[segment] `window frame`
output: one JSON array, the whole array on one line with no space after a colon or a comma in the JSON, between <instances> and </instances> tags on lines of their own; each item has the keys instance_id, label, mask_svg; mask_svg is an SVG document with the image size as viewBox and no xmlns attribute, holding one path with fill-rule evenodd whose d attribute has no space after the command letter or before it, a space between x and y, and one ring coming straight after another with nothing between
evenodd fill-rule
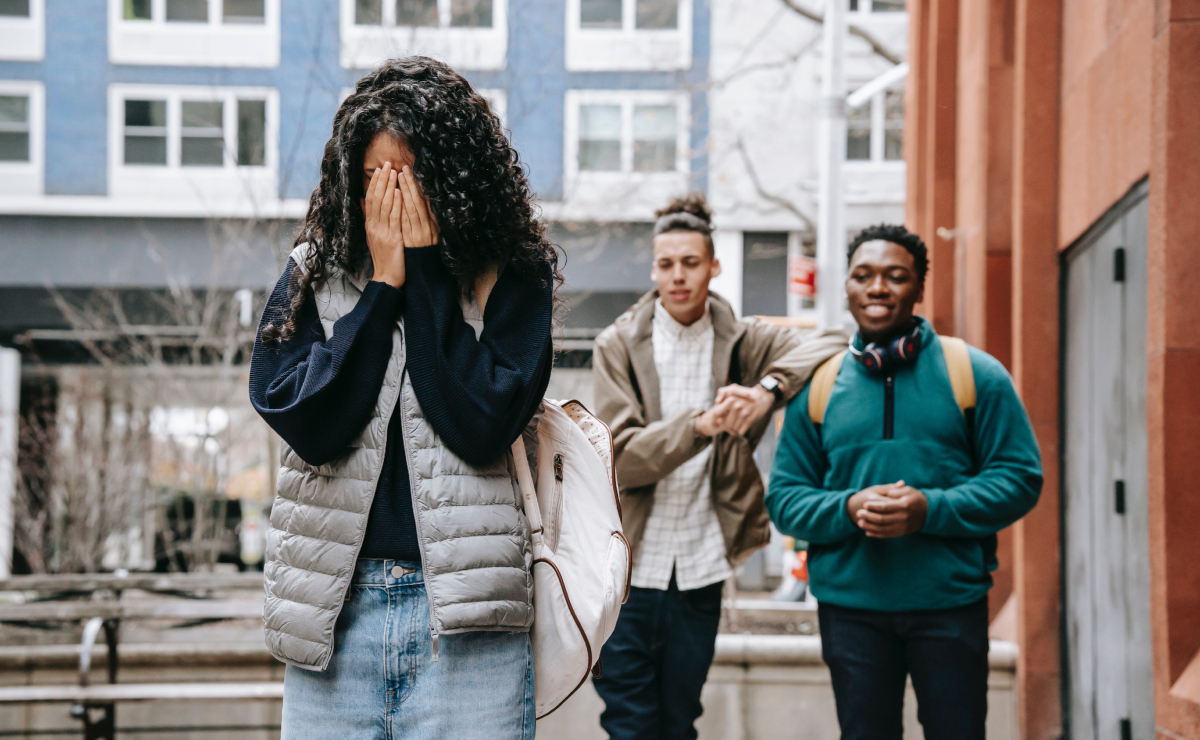
<instances>
[{"instance_id":1,"label":"window frame","mask_svg":"<svg viewBox=\"0 0 1200 740\"><path fill-rule=\"evenodd\" d=\"M566 17L566 67L568 71L666 71L689 69L692 64L692 45L694 0L678 0L677 27L673 29L636 29L636 0L622 0L622 20L620 28L583 28L581 18L581 0L567 0Z\"/></svg>"},{"instance_id":2,"label":"window frame","mask_svg":"<svg viewBox=\"0 0 1200 740\"><path fill-rule=\"evenodd\" d=\"M386 59L413 54L421 54L442 60L460 70L499 71L505 69L507 61L508 27L508 0L493 0L492 26L488 27L449 26L451 0L438 0L439 26L395 26L395 0L383 0L382 24L355 24L355 0L338 0L340 25L340 65L347 69L372 69Z\"/></svg>"},{"instance_id":3,"label":"window frame","mask_svg":"<svg viewBox=\"0 0 1200 740\"><path fill-rule=\"evenodd\" d=\"M264 0L264 23L224 22L222 0L208 0L208 22L166 21L166 0L151 0L151 19L124 19L124 0L108 0L109 20L109 61L115 64L270 68L277 67L280 61L280 28L281 0Z\"/></svg>"},{"instance_id":4,"label":"window frame","mask_svg":"<svg viewBox=\"0 0 1200 740\"><path fill-rule=\"evenodd\" d=\"M29 132L29 162L0 161L0 196L17 196L40 195L44 192L45 134L45 97L44 86L40 81L18 80L0 80L0 95L11 96L25 96L29 100L27 108Z\"/></svg>"},{"instance_id":5,"label":"window frame","mask_svg":"<svg viewBox=\"0 0 1200 740\"><path fill-rule=\"evenodd\" d=\"M211 200L278 197L277 183L279 160L279 95L277 89L265 87L114 84L109 87L108 99L109 109L109 196L114 197L142 197L147 192L164 192L163 197L184 200L200 196ZM166 164L125 164L125 100L166 100ZM222 102L223 162L220 166L181 164L183 101ZM238 100L264 100L264 148L262 165L238 165Z\"/></svg>"},{"instance_id":6,"label":"window frame","mask_svg":"<svg viewBox=\"0 0 1200 740\"><path fill-rule=\"evenodd\" d=\"M690 96L685 92L670 90L659 91L637 90L569 90L566 95L567 103L564 129L565 135L564 169L568 183L584 179L618 179L622 181L685 177L690 174ZM633 108L639 105L672 105L676 106L676 136L675 169L663 171L636 171L633 167L634 146L633 121ZM621 106L620 169L613 171L581 170L579 166L580 108L585 105L617 105Z\"/></svg>"},{"instance_id":7,"label":"window frame","mask_svg":"<svg viewBox=\"0 0 1200 740\"><path fill-rule=\"evenodd\" d=\"M0 61L41 61L45 55L45 0L29 0L30 12L29 17L9 16L0 16Z\"/></svg>"},{"instance_id":8,"label":"window frame","mask_svg":"<svg viewBox=\"0 0 1200 740\"><path fill-rule=\"evenodd\" d=\"M861 169L896 168L904 166L904 159L886 159L886 95L889 90L882 90L872 96L870 102L863 105L869 109L870 131L870 142L869 147L870 155L868 159L851 159L847 156L843 161L844 165L852 169ZM849 136L849 129L847 125L847 144Z\"/></svg>"}]
</instances>

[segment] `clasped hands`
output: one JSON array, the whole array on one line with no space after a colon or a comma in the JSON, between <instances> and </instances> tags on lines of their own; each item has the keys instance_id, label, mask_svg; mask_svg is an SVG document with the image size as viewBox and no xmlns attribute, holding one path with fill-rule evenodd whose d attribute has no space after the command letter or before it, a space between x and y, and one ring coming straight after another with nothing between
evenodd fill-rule
<instances>
[{"instance_id":1,"label":"clasped hands","mask_svg":"<svg viewBox=\"0 0 1200 740\"><path fill-rule=\"evenodd\" d=\"M397 171L390 162L386 162L373 173L361 204L363 209L367 244L374 266L373 280L385 282L399 289L405 282L404 249L430 246L437 243L439 234L436 220L430 212L428 200L408 165Z\"/></svg>"},{"instance_id":2,"label":"clasped hands","mask_svg":"<svg viewBox=\"0 0 1200 740\"><path fill-rule=\"evenodd\" d=\"M729 385L719 389L713 406L696 418L696 429L700 434L710 437L722 432L743 436L757 422L771 410L775 400L774 394L759 385L749 387L738 385Z\"/></svg>"},{"instance_id":3,"label":"clasped hands","mask_svg":"<svg viewBox=\"0 0 1200 740\"><path fill-rule=\"evenodd\" d=\"M874 538L893 538L917 532L923 527L928 509L928 501L924 493L908 486L901 480L896 483L872 486L852 495L847 501L847 514L855 525L864 531L866 536Z\"/></svg>"}]
</instances>

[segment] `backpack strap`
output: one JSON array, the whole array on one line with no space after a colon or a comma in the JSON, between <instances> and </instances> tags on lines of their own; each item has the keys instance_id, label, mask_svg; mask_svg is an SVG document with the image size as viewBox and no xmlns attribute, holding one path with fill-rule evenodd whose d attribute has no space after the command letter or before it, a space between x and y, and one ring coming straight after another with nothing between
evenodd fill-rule
<instances>
[{"instance_id":1,"label":"backpack strap","mask_svg":"<svg viewBox=\"0 0 1200 740\"><path fill-rule=\"evenodd\" d=\"M843 350L826 361L816 370L811 380L808 403L808 410L811 421L816 425L822 424L826 409L835 383L848 350Z\"/></svg>"},{"instance_id":2,"label":"backpack strap","mask_svg":"<svg viewBox=\"0 0 1200 740\"><path fill-rule=\"evenodd\" d=\"M943 351L953 393L960 409L965 414L976 406L976 389L974 376L967 343L960 338L944 336L939 336Z\"/></svg>"}]
</instances>

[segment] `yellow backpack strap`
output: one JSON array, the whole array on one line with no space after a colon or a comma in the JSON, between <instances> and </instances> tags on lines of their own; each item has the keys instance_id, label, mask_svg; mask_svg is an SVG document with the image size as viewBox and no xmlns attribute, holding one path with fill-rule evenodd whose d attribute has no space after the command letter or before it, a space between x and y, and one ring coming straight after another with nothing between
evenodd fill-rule
<instances>
[{"instance_id":1,"label":"yellow backpack strap","mask_svg":"<svg viewBox=\"0 0 1200 740\"><path fill-rule=\"evenodd\" d=\"M960 338L939 336L953 393L959 407L965 414L968 409L973 409L976 405L976 386L967 343Z\"/></svg>"},{"instance_id":2,"label":"yellow backpack strap","mask_svg":"<svg viewBox=\"0 0 1200 740\"><path fill-rule=\"evenodd\" d=\"M818 425L822 424L827 406L836 380L847 351L843 350L826 361L815 372L811 381L808 402L809 415L813 423Z\"/></svg>"}]
</instances>

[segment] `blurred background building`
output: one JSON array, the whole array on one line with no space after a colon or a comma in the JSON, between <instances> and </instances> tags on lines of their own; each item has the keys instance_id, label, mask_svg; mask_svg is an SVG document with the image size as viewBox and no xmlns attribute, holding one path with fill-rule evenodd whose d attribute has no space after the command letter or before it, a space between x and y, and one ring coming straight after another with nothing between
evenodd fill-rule
<instances>
[{"instance_id":1,"label":"blurred background building","mask_svg":"<svg viewBox=\"0 0 1200 740\"><path fill-rule=\"evenodd\" d=\"M691 188L706 192L716 211L716 246L725 271L714 286L742 313L812 319L817 177L815 121L820 89L821 5L781 0L430 0L0 0L0 343L21 351L19 483L15 501L17 571L255 566L273 486L276 441L245 402L246 361L262 302L281 269L312 190L334 112L360 76L386 58L420 53L446 60L469 78L508 127L565 260L567 316L552 394L590 399L591 338L648 289L653 211ZM846 188L848 230L904 216L903 88L899 78L848 112ZM903 0L850 0L846 76L852 90L904 60L908 32Z\"/></svg>"}]
</instances>

